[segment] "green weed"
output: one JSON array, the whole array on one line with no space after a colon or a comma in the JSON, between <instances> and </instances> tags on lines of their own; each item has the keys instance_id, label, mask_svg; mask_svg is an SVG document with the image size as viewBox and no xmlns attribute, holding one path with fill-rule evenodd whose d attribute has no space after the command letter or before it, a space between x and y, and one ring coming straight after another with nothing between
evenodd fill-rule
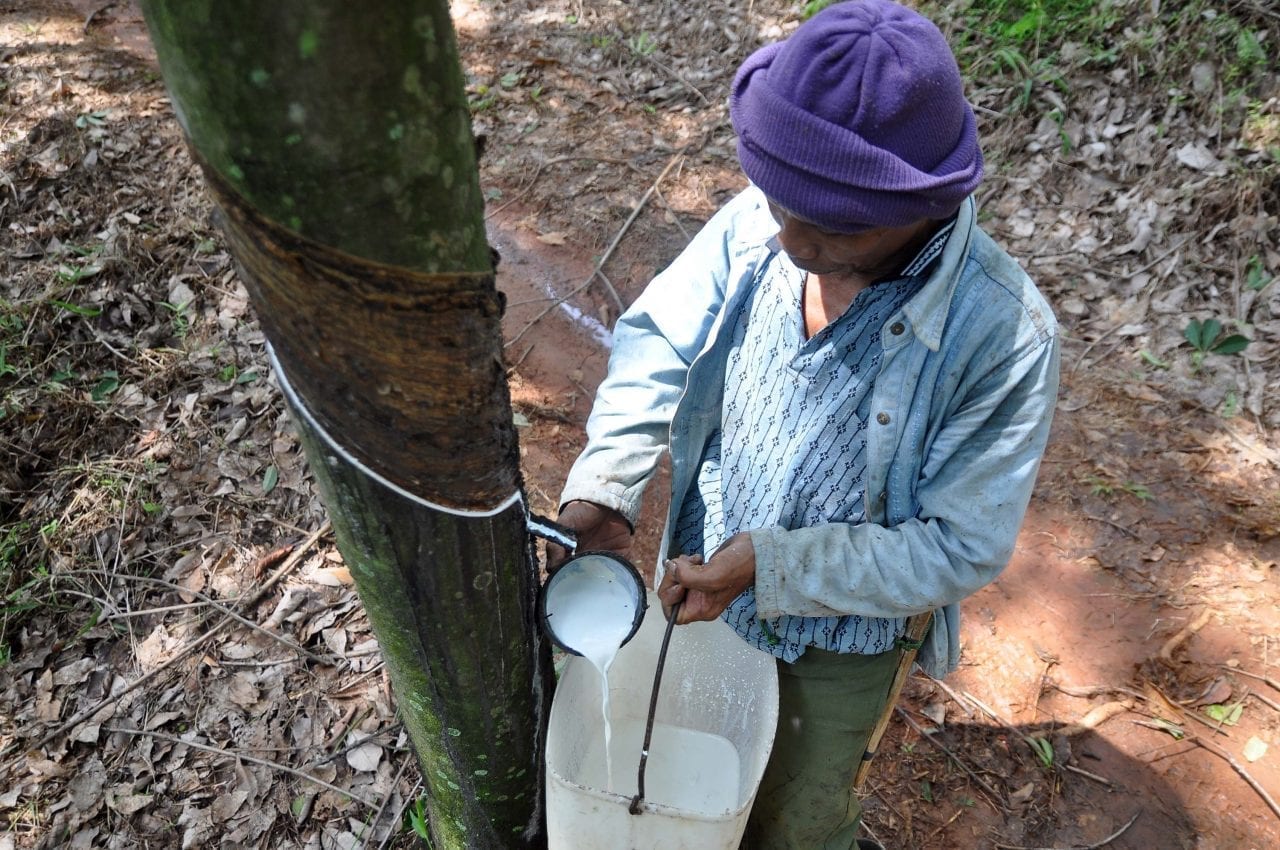
<instances>
[{"instance_id":1,"label":"green weed","mask_svg":"<svg viewBox=\"0 0 1280 850\"><path fill-rule=\"evenodd\" d=\"M1250 343L1249 339L1239 334L1223 335L1223 327L1220 321L1211 318L1202 322L1193 318L1184 329L1184 336L1194 349L1191 356L1192 371L1197 372L1209 354L1229 355L1241 353Z\"/></svg>"},{"instance_id":2,"label":"green weed","mask_svg":"<svg viewBox=\"0 0 1280 850\"><path fill-rule=\"evenodd\" d=\"M808 2L802 7L801 14L801 19L806 20L839 0L812 0L812 2Z\"/></svg>"},{"instance_id":3,"label":"green weed","mask_svg":"<svg viewBox=\"0 0 1280 850\"><path fill-rule=\"evenodd\" d=\"M651 56L657 50L657 43L653 36L647 32L643 32L636 36L630 37L627 43L630 50L637 55L643 57Z\"/></svg>"},{"instance_id":4,"label":"green weed","mask_svg":"<svg viewBox=\"0 0 1280 850\"><path fill-rule=\"evenodd\" d=\"M430 838L425 798L420 796L405 810L404 830L412 833L429 844Z\"/></svg>"},{"instance_id":5,"label":"green weed","mask_svg":"<svg viewBox=\"0 0 1280 850\"><path fill-rule=\"evenodd\" d=\"M1267 274L1260 256L1255 254L1249 260L1246 268L1245 283L1248 288L1255 291L1260 291L1275 279L1272 275Z\"/></svg>"},{"instance_id":6,"label":"green weed","mask_svg":"<svg viewBox=\"0 0 1280 850\"><path fill-rule=\"evenodd\" d=\"M1145 485L1128 480L1120 481L1094 474L1086 477L1085 483L1089 484L1092 494L1108 498L1121 493L1125 493L1143 502L1154 500L1153 494Z\"/></svg>"},{"instance_id":7,"label":"green weed","mask_svg":"<svg viewBox=\"0 0 1280 850\"><path fill-rule=\"evenodd\" d=\"M1212 720L1222 725L1233 726L1238 723L1242 715L1244 704L1242 699L1229 705L1217 704L1207 705L1204 710L1207 716Z\"/></svg>"},{"instance_id":8,"label":"green weed","mask_svg":"<svg viewBox=\"0 0 1280 850\"><path fill-rule=\"evenodd\" d=\"M1030 745L1042 766L1047 769L1053 767L1055 754L1051 743L1043 737L1032 737L1028 739Z\"/></svg>"},{"instance_id":9,"label":"green weed","mask_svg":"<svg viewBox=\"0 0 1280 850\"><path fill-rule=\"evenodd\" d=\"M179 340L185 340L190 331L191 321L187 313L189 302L177 305L162 301L158 304L172 313L171 326L174 337Z\"/></svg>"}]
</instances>

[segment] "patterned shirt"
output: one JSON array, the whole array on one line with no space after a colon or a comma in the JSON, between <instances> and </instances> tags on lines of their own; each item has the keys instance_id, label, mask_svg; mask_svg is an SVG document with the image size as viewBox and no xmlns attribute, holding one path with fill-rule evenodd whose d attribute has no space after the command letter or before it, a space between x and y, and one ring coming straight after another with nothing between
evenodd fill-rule
<instances>
[{"instance_id":1,"label":"patterned shirt","mask_svg":"<svg viewBox=\"0 0 1280 850\"><path fill-rule=\"evenodd\" d=\"M954 219L942 227L898 276L862 289L842 316L806 340L802 305L804 274L780 250L764 265L740 310L732 318L721 425L705 446L696 485L682 504L673 539L681 552L708 555L735 533L771 526L793 529L828 523L862 523L866 520L863 502L867 421L872 391L882 352L880 330L885 321L919 290L954 226ZM721 615L749 643L790 663L811 646L843 653L878 654L892 648L906 621L857 616L819 617L786 616L766 621L756 619L754 589L747 589Z\"/></svg>"}]
</instances>

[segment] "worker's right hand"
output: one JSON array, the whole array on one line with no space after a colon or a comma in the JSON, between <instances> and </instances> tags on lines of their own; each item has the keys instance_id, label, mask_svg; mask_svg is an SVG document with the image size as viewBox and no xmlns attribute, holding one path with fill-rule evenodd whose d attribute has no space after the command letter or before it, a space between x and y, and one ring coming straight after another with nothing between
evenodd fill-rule
<instances>
[{"instance_id":1,"label":"worker's right hand","mask_svg":"<svg viewBox=\"0 0 1280 850\"><path fill-rule=\"evenodd\" d=\"M606 551L626 556L631 546L633 535L632 527L622 514L615 510L589 501L575 500L567 503L561 511L557 521L577 533L577 551ZM556 570L568 557L568 553L562 546L549 542L546 547L548 571Z\"/></svg>"}]
</instances>

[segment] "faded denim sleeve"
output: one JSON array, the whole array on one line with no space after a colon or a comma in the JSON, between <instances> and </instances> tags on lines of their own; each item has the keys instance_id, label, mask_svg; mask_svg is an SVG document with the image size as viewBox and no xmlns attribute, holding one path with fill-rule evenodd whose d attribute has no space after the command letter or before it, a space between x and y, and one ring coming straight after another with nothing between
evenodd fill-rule
<instances>
[{"instance_id":1,"label":"faded denim sleeve","mask_svg":"<svg viewBox=\"0 0 1280 850\"><path fill-rule=\"evenodd\" d=\"M944 419L925 456L915 487L915 515L895 525L835 523L794 530L767 528L751 532L757 560L756 595L759 617L853 614L877 617L900 617L956 603L993 580L1010 560L1046 444L1058 387L1059 351L1057 338L1050 333L1036 343L1007 352L1005 359L976 378Z\"/></svg>"},{"instance_id":2,"label":"faded denim sleeve","mask_svg":"<svg viewBox=\"0 0 1280 850\"><path fill-rule=\"evenodd\" d=\"M643 492L669 440L669 427L677 404L684 392L689 366L701 351L721 313L732 266L734 232L741 218L757 215L759 194L749 190L736 197L716 214L669 267L657 276L619 320L615 328L607 376L600 385L587 426L588 444L571 469L559 503L582 498L616 510L634 524Z\"/></svg>"}]
</instances>

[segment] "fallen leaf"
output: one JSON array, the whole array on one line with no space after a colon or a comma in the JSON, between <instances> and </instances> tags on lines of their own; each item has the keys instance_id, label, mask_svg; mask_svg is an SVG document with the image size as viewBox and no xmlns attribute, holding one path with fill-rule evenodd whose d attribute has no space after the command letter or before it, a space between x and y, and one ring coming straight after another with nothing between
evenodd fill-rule
<instances>
[{"instance_id":1,"label":"fallen leaf","mask_svg":"<svg viewBox=\"0 0 1280 850\"><path fill-rule=\"evenodd\" d=\"M248 673L236 673L226 685L226 693L228 700L239 707L248 709L259 701L259 690Z\"/></svg>"},{"instance_id":2,"label":"fallen leaf","mask_svg":"<svg viewBox=\"0 0 1280 850\"><path fill-rule=\"evenodd\" d=\"M1034 782L1029 782L1009 795L1012 802L1021 803L1028 801L1034 790Z\"/></svg>"},{"instance_id":3,"label":"fallen leaf","mask_svg":"<svg viewBox=\"0 0 1280 850\"><path fill-rule=\"evenodd\" d=\"M363 743L346 753L346 759L348 763L354 770L362 772L370 772L375 771L382 758L382 748L378 743L372 741Z\"/></svg>"},{"instance_id":4,"label":"fallen leaf","mask_svg":"<svg viewBox=\"0 0 1280 850\"><path fill-rule=\"evenodd\" d=\"M311 576L318 584L326 586L335 587L353 584L353 578L349 568L343 567L323 568L316 569Z\"/></svg>"},{"instance_id":5,"label":"fallen leaf","mask_svg":"<svg viewBox=\"0 0 1280 850\"><path fill-rule=\"evenodd\" d=\"M53 684L56 686L78 684L84 682L97 666L96 660L92 658L84 658L65 666L56 671L53 677Z\"/></svg>"},{"instance_id":6,"label":"fallen leaf","mask_svg":"<svg viewBox=\"0 0 1280 850\"><path fill-rule=\"evenodd\" d=\"M566 244L567 240L567 234L559 231L552 231L554 232L541 233L536 236L537 240L545 244L556 246L561 246Z\"/></svg>"},{"instance_id":7,"label":"fallen leaf","mask_svg":"<svg viewBox=\"0 0 1280 850\"><path fill-rule=\"evenodd\" d=\"M1196 707L1217 703L1223 703L1229 700L1232 694L1232 688L1230 682L1224 677L1220 676L1213 681L1197 699L1195 703Z\"/></svg>"},{"instance_id":8,"label":"fallen leaf","mask_svg":"<svg viewBox=\"0 0 1280 850\"><path fill-rule=\"evenodd\" d=\"M1246 743L1243 749L1243 755L1246 760L1250 762L1254 762L1260 759L1266 754L1268 747L1267 743L1253 735Z\"/></svg>"},{"instance_id":9,"label":"fallen leaf","mask_svg":"<svg viewBox=\"0 0 1280 850\"><path fill-rule=\"evenodd\" d=\"M1176 157L1180 163L1194 170L1201 171L1216 175L1225 174L1226 170L1224 165L1202 144L1188 143L1176 152Z\"/></svg>"},{"instance_id":10,"label":"fallen leaf","mask_svg":"<svg viewBox=\"0 0 1280 850\"><path fill-rule=\"evenodd\" d=\"M1219 704L1209 705L1204 708L1205 714L1211 719L1219 723L1230 726L1236 725L1242 716L1243 702L1238 702L1231 705L1225 705Z\"/></svg>"},{"instance_id":11,"label":"fallen leaf","mask_svg":"<svg viewBox=\"0 0 1280 850\"><path fill-rule=\"evenodd\" d=\"M76 776L69 781L67 786L73 804L78 812L88 812L96 808L101 801L107 775L105 766L100 759L94 757L80 767Z\"/></svg>"},{"instance_id":12,"label":"fallen leaf","mask_svg":"<svg viewBox=\"0 0 1280 850\"><path fill-rule=\"evenodd\" d=\"M1143 688L1150 708L1157 714L1158 718L1177 723L1183 722L1185 718L1182 708L1174 703L1158 688L1148 681Z\"/></svg>"},{"instance_id":13,"label":"fallen leaf","mask_svg":"<svg viewBox=\"0 0 1280 850\"><path fill-rule=\"evenodd\" d=\"M131 815L143 809L152 802L152 795L140 794L133 793L131 784L126 783L110 788L106 795L106 801L109 808L124 815Z\"/></svg>"}]
</instances>

